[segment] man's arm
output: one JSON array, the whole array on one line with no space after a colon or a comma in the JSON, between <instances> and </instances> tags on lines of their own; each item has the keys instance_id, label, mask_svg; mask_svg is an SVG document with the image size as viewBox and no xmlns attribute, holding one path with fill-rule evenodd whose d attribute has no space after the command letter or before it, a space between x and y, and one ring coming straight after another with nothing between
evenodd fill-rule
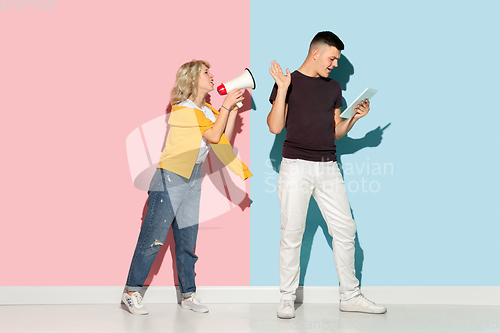
<instances>
[{"instance_id":1,"label":"man's arm","mask_svg":"<svg viewBox=\"0 0 500 333\"><path fill-rule=\"evenodd\" d=\"M286 70L287 75L285 76L280 67L274 60L269 69L270 73L275 80L278 87L277 93L271 110L267 118L267 123L269 127L270 132L274 134L279 134L285 126L288 107L286 100L287 91L291 81L291 77L290 72L288 68Z\"/></svg>"},{"instance_id":2,"label":"man's arm","mask_svg":"<svg viewBox=\"0 0 500 333\"><path fill-rule=\"evenodd\" d=\"M274 134L278 134L282 131L285 126L288 108L288 104L283 100L280 97L279 99L280 93L278 89L277 99L274 102L271 110L267 118L267 123L269 127L270 132ZM286 98L286 91L285 96Z\"/></svg>"},{"instance_id":3,"label":"man's arm","mask_svg":"<svg viewBox=\"0 0 500 333\"><path fill-rule=\"evenodd\" d=\"M361 118L367 115L370 109L370 102L366 99L358 104L357 108L355 108L356 114L349 119L343 120L340 116L340 108L336 108L334 111L334 118L335 136L335 140L339 140L349 132L357 121Z\"/></svg>"}]
</instances>

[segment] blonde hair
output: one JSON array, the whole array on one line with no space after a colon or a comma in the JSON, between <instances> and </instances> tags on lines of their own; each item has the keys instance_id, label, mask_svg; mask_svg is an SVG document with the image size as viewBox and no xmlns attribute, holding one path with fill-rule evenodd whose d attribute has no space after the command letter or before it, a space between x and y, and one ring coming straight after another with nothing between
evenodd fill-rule
<instances>
[{"instance_id":1,"label":"blonde hair","mask_svg":"<svg viewBox=\"0 0 500 333\"><path fill-rule=\"evenodd\" d=\"M176 76L176 80L173 89L172 88L170 103L173 105L177 104L187 99L191 95L196 98L198 91L197 87L200 73L204 64L208 68L210 68L210 64L208 62L201 60L193 60L184 64L178 69Z\"/></svg>"}]
</instances>

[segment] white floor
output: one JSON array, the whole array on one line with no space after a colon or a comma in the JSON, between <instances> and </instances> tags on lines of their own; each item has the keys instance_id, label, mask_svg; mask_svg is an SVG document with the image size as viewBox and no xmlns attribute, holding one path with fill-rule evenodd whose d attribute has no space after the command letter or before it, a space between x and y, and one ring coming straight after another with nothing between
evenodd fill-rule
<instances>
[{"instance_id":1,"label":"white floor","mask_svg":"<svg viewBox=\"0 0 500 333\"><path fill-rule=\"evenodd\" d=\"M207 314L200 314L181 309L177 304L147 304L150 314L145 316L131 315L120 305L36 305L0 306L0 332L11 333L84 333L151 333L155 332L196 333L230 333L319 332L339 332L402 333L423 332L427 333L442 332L500 332L500 306L414 305L387 305L388 313L381 315L375 315L339 312L337 304L308 304L296 304L296 318L289 320L283 320L276 317L277 304L207 304L211 311Z\"/></svg>"}]
</instances>

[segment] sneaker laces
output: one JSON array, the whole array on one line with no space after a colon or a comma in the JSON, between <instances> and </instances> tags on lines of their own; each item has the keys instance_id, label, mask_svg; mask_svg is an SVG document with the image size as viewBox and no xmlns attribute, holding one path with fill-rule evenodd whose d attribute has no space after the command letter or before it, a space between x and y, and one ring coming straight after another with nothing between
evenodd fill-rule
<instances>
[{"instance_id":1,"label":"sneaker laces","mask_svg":"<svg viewBox=\"0 0 500 333\"><path fill-rule=\"evenodd\" d=\"M282 302L283 306L281 307L285 308L287 307L294 308L293 301L291 300L283 300Z\"/></svg>"},{"instance_id":2,"label":"sneaker laces","mask_svg":"<svg viewBox=\"0 0 500 333\"><path fill-rule=\"evenodd\" d=\"M191 299L191 300L193 303L201 305L202 300L196 296L197 295L193 293L191 296L186 299L186 300Z\"/></svg>"},{"instance_id":3,"label":"sneaker laces","mask_svg":"<svg viewBox=\"0 0 500 333\"><path fill-rule=\"evenodd\" d=\"M131 296L135 301L134 304L135 302L138 308L143 306L142 301L142 297L140 293L137 292L135 293Z\"/></svg>"},{"instance_id":4,"label":"sneaker laces","mask_svg":"<svg viewBox=\"0 0 500 333\"><path fill-rule=\"evenodd\" d=\"M365 294L360 294L359 297L360 297L368 302L372 304L376 304L376 303L372 301L365 296L363 295Z\"/></svg>"}]
</instances>

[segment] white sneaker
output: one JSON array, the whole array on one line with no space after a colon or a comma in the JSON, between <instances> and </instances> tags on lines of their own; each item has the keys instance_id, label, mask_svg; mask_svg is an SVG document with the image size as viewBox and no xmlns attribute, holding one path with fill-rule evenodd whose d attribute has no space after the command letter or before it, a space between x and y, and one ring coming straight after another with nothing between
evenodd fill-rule
<instances>
[{"instance_id":1,"label":"white sneaker","mask_svg":"<svg viewBox=\"0 0 500 333\"><path fill-rule=\"evenodd\" d=\"M122 296L122 303L124 303L127 307L130 313L134 314L143 315L147 314L149 313L145 306L143 305L142 301L142 297L140 293L139 292L135 292L131 295L129 295L126 291Z\"/></svg>"},{"instance_id":2,"label":"white sneaker","mask_svg":"<svg viewBox=\"0 0 500 333\"><path fill-rule=\"evenodd\" d=\"M200 299L196 297L195 293L193 293L189 298L183 299L181 303L181 307L184 309L191 310L195 312L204 313L209 312L209 310L207 306L202 304Z\"/></svg>"},{"instance_id":3,"label":"white sneaker","mask_svg":"<svg viewBox=\"0 0 500 333\"><path fill-rule=\"evenodd\" d=\"M368 299L362 294L359 295L354 297L348 300L340 301L340 310L347 312L358 312L378 314L384 314L387 310L385 306L377 304Z\"/></svg>"},{"instance_id":4,"label":"white sneaker","mask_svg":"<svg viewBox=\"0 0 500 333\"><path fill-rule=\"evenodd\" d=\"M292 300L281 300L280 304L277 311L277 316L282 319L290 319L295 317L294 301Z\"/></svg>"}]
</instances>

